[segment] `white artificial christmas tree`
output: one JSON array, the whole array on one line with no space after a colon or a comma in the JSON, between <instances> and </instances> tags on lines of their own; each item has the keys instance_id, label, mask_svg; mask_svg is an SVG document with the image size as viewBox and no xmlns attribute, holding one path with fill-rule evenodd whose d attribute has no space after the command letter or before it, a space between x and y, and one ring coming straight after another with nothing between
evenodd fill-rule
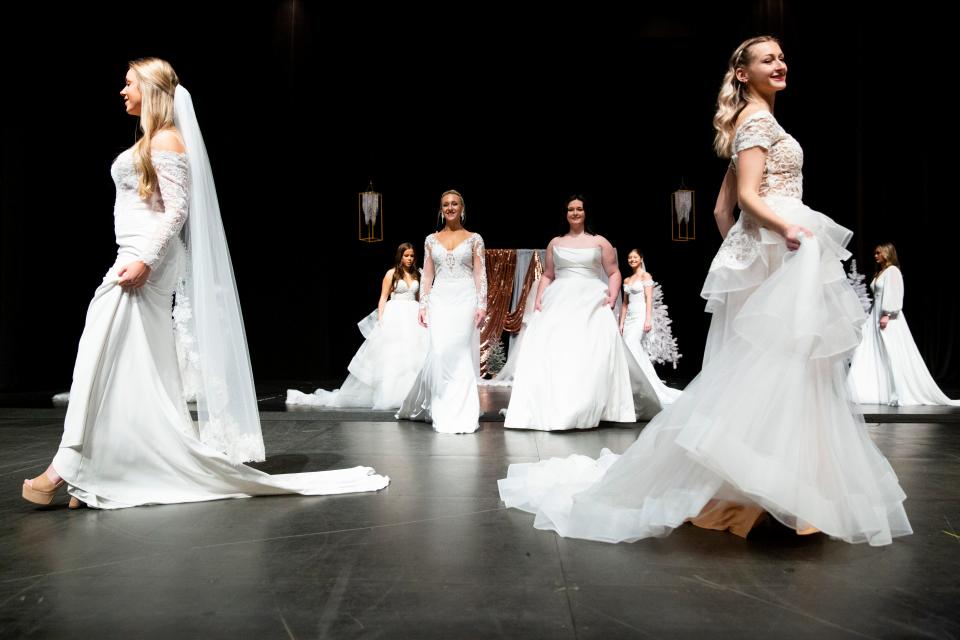
<instances>
[{"instance_id":1,"label":"white artificial christmas tree","mask_svg":"<svg viewBox=\"0 0 960 640\"><path fill-rule=\"evenodd\" d=\"M652 316L651 320L652 330L643 335L642 343L652 362L660 364L671 363L676 370L678 360L683 356L678 350L677 339L672 335L671 322L668 312L668 306L663 303L663 294L660 284L655 284L652 293Z\"/></svg>"},{"instance_id":2,"label":"white artificial christmas tree","mask_svg":"<svg viewBox=\"0 0 960 640\"><path fill-rule=\"evenodd\" d=\"M849 271L847 275L848 280L856 293L865 312L869 313L872 306L869 290L865 282L865 275L858 273L856 259L852 259L850 263Z\"/></svg>"}]
</instances>

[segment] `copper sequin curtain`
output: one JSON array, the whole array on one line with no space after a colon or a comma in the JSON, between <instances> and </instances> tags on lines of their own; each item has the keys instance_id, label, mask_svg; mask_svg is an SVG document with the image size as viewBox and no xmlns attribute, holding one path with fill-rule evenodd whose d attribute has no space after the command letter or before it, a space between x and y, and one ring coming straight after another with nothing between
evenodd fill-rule
<instances>
[{"instance_id":1,"label":"copper sequin curtain","mask_svg":"<svg viewBox=\"0 0 960 640\"><path fill-rule=\"evenodd\" d=\"M507 315L503 327L504 330L510 333L516 333L520 331L528 296L532 286L538 281L543 272L543 266L540 259L539 251L534 251L532 255L532 259L527 270L516 309Z\"/></svg>"},{"instance_id":2,"label":"copper sequin curtain","mask_svg":"<svg viewBox=\"0 0 960 640\"><path fill-rule=\"evenodd\" d=\"M507 249L486 249L485 254L488 290L487 295L487 317L481 330L480 359L480 369L481 375L486 374L487 363L491 346L499 342L508 313L512 297L517 256L515 250Z\"/></svg>"}]
</instances>

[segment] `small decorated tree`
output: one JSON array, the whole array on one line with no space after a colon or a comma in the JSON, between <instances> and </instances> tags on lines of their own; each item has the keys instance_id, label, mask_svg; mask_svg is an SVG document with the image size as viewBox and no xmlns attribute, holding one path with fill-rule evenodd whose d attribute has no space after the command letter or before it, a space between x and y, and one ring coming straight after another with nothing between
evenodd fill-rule
<instances>
[{"instance_id":1,"label":"small decorated tree","mask_svg":"<svg viewBox=\"0 0 960 640\"><path fill-rule=\"evenodd\" d=\"M872 305L869 291L865 281L865 275L858 273L856 259L852 259L850 262L849 272L847 274L847 278L856 293L865 312L869 313Z\"/></svg>"},{"instance_id":2,"label":"small decorated tree","mask_svg":"<svg viewBox=\"0 0 960 640\"><path fill-rule=\"evenodd\" d=\"M502 341L498 341L490 347L488 356L486 373L491 377L495 376L503 367L506 362L506 357L504 351L504 345Z\"/></svg>"}]
</instances>

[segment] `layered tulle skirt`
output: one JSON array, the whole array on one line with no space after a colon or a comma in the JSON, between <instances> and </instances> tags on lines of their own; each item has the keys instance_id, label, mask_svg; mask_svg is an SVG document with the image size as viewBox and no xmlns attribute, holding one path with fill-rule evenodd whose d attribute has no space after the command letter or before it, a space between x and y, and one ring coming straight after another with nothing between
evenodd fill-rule
<instances>
[{"instance_id":1,"label":"layered tulle skirt","mask_svg":"<svg viewBox=\"0 0 960 640\"><path fill-rule=\"evenodd\" d=\"M428 333L418 322L419 303L411 300L391 300L386 303L381 320L377 323L376 310L357 324L366 339L348 365L349 375L341 387L332 391L318 389L309 395L296 390L288 390L287 404L333 407L371 408L377 410L392 410L398 408L413 384L426 356L428 344Z\"/></svg>"}]
</instances>

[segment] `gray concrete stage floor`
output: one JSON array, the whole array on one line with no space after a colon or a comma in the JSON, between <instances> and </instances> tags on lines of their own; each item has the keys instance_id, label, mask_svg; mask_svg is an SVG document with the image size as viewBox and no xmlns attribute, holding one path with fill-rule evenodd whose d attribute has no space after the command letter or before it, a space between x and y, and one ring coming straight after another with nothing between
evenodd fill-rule
<instances>
[{"instance_id":1,"label":"gray concrete stage floor","mask_svg":"<svg viewBox=\"0 0 960 640\"><path fill-rule=\"evenodd\" d=\"M7 489L0 496L0 637L49 638L734 638L895 638L960 637L960 427L945 422L868 424L869 434L891 461L909 498L905 505L916 533L881 549L833 541L821 535L800 538L778 525L759 529L746 540L685 525L668 538L614 545L563 539L532 528L532 516L502 507L495 486L509 464L580 452L595 456L603 446L620 452L634 440L642 425L608 426L590 431L560 434L506 431L500 423L484 422L476 435L438 435L426 424L370 420L374 416L268 411L262 413L268 460L259 467L274 473L370 465L393 479L383 492L329 497L279 497L105 511L65 509L65 498L49 509L37 509L18 496L21 479L41 472L58 443L64 409L0 409L0 474ZM488 396L488 414L498 404Z\"/></svg>"}]
</instances>

